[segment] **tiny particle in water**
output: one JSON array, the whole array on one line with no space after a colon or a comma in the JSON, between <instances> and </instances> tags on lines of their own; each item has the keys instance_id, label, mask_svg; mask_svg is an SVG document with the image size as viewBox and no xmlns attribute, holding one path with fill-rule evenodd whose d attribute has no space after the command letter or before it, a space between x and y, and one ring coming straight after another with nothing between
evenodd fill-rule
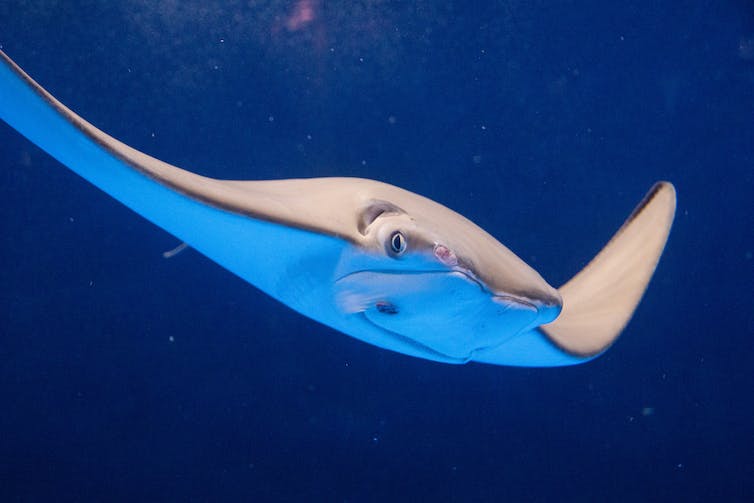
<instances>
[{"instance_id":1,"label":"tiny particle in water","mask_svg":"<svg viewBox=\"0 0 754 503\"><path fill-rule=\"evenodd\" d=\"M388 117L388 122L391 124L395 124L397 121L396 117L391 115L391 116Z\"/></svg>"},{"instance_id":2,"label":"tiny particle in water","mask_svg":"<svg viewBox=\"0 0 754 503\"><path fill-rule=\"evenodd\" d=\"M274 122L274 116L270 115L269 117L268 115L268 121L270 122Z\"/></svg>"},{"instance_id":3,"label":"tiny particle in water","mask_svg":"<svg viewBox=\"0 0 754 503\"><path fill-rule=\"evenodd\" d=\"M171 342L171 343L175 341L174 336L170 335L168 338L169 342Z\"/></svg>"},{"instance_id":4,"label":"tiny particle in water","mask_svg":"<svg viewBox=\"0 0 754 503\"><path fill-rule=\"evenodd\" d=\"M69 222L73 223L74 221L74 217L69 217Z\"/></svg>"},{"instance_id":5,"label":"tiny particle in water","mask_svg":"<svg viewBox=\"0 0 754 503\"><path fill-rule=\"evenodd\" d=\"M754 37L746 38L747 37L742 37L739 42L738 52L739 56L742 60L750 61L754 61Z\"/></svg>"},{"instance_id":6,"label":"tiny particle in water","mask_svg":"<svg viewBox=\"0 0 754 503\"><path fill-rule=\"evenodd\" d=\"M643 407L642 410L642 415L646 417L646 416L650 416L654 414L655 410L654 407Z\"/></svg>"}]
</instances>

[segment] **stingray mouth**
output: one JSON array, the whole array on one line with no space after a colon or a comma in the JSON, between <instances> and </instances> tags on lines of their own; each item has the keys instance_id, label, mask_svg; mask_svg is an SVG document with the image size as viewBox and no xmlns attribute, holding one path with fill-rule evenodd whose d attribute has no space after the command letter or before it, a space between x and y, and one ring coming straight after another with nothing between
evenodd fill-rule
<instances>
[{"instance_id":1,"label":"stingray mouth","mask_svg":"<svg viewBox=\"0 0 754 503\"><path fill-rule=\"evenodd\" d=\"M386 269L370 269L350 272L335 281L338 303L345 312L355 312L374 311L382 315L395 316L401 313L406 304L412 301L419 301L420 297L437 299L445 296L451 305L454 297L441 287L452 281L472 290L485 297L500 308L501 313L511 311L527 311L537 314L544 314L545 319L554 319L560 311L561 304L552 305L517 295L492 291L469 269L456 265L450 269L400 270Z\"/></svg>"},{"instance_id":2,"label":"stingray mouth","mask_svg":"<svg viewBox=\"0 0 754 503\"><path fill-rule=\"evenodd\" d=\"M477 292L484 292L484 286L470 274L462 270L428 268L421 270L374 269L353 271L335 280L336 301L342 310L348 313L371 311L387 316L395 316L404 312L404 308L411 308L428 301L436 302L446 296L448 284L454 283L456 287L471 288Z\"/></svg>"},{"instance_id":3,"label":"stingray mouth","mask_svg":"<svg viewBox=\"0 0 754 503\"><path fill-rule=\"evenodd\" d=\"M540 314L544 310L550 309L551 306L538 307L535 303L526 299L505 295L491 296L491 300L502 307L502 312L506 312L512 310L518 310L529 311L536 314ZM400 310L398 305L388 300L380 300L375 302L374 309L379 313L391 316L399 314ZM557 313L552 316L552 320L558 315L561 307L557 306Z\"/></svg>"}]
</instances>

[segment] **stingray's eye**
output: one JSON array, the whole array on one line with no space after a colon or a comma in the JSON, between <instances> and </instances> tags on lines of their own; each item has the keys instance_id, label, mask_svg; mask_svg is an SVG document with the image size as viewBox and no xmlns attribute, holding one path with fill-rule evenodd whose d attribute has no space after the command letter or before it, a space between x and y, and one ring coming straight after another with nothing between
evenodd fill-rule
<instances>
[{"instance_id":1,"label":"stingray's eye","mask_svg":"<svg viewBox=\"0 0 754 503\"><path fill-rule=\"evenodd\" d=\"M406 239L400 231L396 231L391 234L390 240L390 249L393 254L399 255L405 252L407 245Z\"/></svg>"}]
</instances>

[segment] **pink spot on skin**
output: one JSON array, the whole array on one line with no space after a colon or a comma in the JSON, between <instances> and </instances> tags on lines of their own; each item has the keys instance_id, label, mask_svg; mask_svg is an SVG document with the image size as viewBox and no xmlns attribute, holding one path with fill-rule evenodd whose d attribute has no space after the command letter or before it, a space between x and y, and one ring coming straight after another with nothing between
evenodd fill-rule
<instances>
[{"instance_id":1,"label":"pink spot on skin","mask_svg":"<svg viewBox=\"0 0 754 503\"><path fill-rule=\"evenodd\" d=\"M448 266L454 266L458 265L457 257L454 252L445 246L440 244L436 244L434 248L434 255L444 264Z\"/></svg>"},{"instance_id":2,"label":"pink spot on skin","mask_svg":"<svg viewBox=\"0 0 754 503\"><path fill-rule=\"evenodd\" d=\"M315 16L315 4L314 0L299 0L295 5L291 14L285 21L285 25L288 31L297 31L314 20Z\"/></svg>"}]
</instances>

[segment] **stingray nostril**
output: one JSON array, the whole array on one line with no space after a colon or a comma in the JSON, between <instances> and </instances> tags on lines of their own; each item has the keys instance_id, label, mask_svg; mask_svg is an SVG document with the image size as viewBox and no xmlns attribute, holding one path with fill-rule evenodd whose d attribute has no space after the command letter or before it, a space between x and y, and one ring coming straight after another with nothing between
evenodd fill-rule
<instances>
[{"instance_id":1,"label":"stingray nostril","mask_svg":"<svg viewBox=\"0 0 754 503\"><path fill-rule=\"evenodd\" d=\"M398 313L398 308L393 303L381 301L376 303L376 309L381 313L387 314L394 315Z\"/></svg>"}]
</instances>

